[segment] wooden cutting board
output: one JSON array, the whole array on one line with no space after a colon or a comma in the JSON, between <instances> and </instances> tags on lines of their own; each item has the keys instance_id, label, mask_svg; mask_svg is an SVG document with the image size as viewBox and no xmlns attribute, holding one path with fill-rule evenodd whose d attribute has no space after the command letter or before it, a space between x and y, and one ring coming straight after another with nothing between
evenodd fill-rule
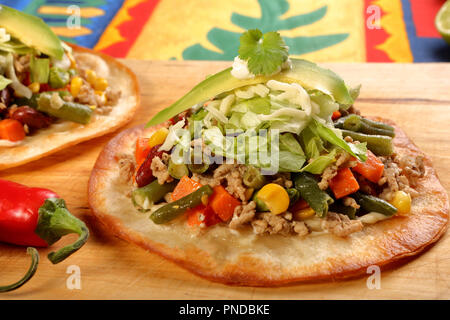
<instances>
[{"instance_id":1,"label":"wooden cutting board","mask_svg":"<svg viewBox=\"0 0 450 320\"><path fill-rule=\"evenodd\" d=\"M71 211L86 222L92 234L85 247L67 260L54 266L45 258L50 249L40 249L41 262L35 277L23 287L16 291L0 295L0 299L373 299L419 299L450 299L450 237L448 233L435 245L419 256L400 266L381 272L381 289L368 289L366 277L346 281L314 284L303 284L278 288L233 287L206 281L159 257L113 236L91 216L87 201L87 183L91 169L101 149L117 132L70 148L48 157L20 167L0 172L0 177L32 186L46 187L55 191L66 200ZM450 82L450 64L334 64L328 66L337 72L350 84L363 84L361 94L356 105L365 115L378 115L392 119L400 125L420 148L432 157L435 167L446 190L450 190ZM145 122L158 111L175 101L206 76L231 64L223 62L160 62L125 60L126 64L138 75L141 87L142 101L140 109L129 127ZM0 244L0 283L5 284L20 278L30 262L24 248ZM66 284L69 279L68 268L73 265L78 266L81 272L81 289L69 289ZM70 242L75 238L70 236L56 246Z\"/></svg>"}]
</instances>

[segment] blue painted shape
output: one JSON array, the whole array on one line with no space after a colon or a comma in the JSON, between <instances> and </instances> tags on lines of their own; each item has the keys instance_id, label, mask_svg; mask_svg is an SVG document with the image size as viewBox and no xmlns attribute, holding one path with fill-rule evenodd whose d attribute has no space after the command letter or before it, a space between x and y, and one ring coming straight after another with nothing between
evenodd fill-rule
<instances>
[{"instance_id":1,"label":"blue painted shape","mask_svg":"<svg viewBox=\"0 0 450 320\"><path fill-rule=\"evenodd\" d=\"M3 4L7 6L15 8L15 9L23 11L29 4L33 0L0 0L0 4Z\"/></svg>"},{"instance_id":2,"label":"blue painted shape","mask_svg":"<svg viewBox=\"0 0 450 320\"><path fill-rule=\"evenodd\" d=\"M403 14L409 41L414 60L414 62L450 62L450 46L441 38L419 37L416 34L416 29L414 24L410 2L409 0L402 0Z\"/></svg>"}]
</instances>

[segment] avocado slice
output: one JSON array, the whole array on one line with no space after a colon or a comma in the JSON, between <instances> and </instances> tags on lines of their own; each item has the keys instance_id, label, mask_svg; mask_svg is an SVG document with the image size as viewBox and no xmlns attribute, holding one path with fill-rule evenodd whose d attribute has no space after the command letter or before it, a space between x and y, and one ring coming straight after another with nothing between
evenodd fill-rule
<instances>
[{"instance_id":1,"label":"avocado slice","mask_svg":"<svg viewBox=\"0 0 450 320\"><path fill-rule=\"evenodd\" d=\"M64 51L60 40L44 22L42 19L22 12L4 5L0 5L0 27L5 28L8 33L26 45L54 58L61 59L63 55Z\"/></svg>"},{"instance_id":2,"label":"avocado slice","mask_svg":"<svg viewBox=\"0 0 450 320\"><path fill-rule=\"evenodd\" d=\"M312 62L300 59L292 59L292 68L279 73L273 76L259 76L249 79L242 80L236 78L231 75L231 68L226 69L209 77L195 86L193 89L180 99L170 106L157 114L148 122L147 127L161 123L190 108L198 103L209 100L222 93L245 86L266 82L272 79L279 81L290 83L298 83L308 90L316 89L332 96L340 105L351 105L353 101L348 89L344 82L337 74L330 70L322 68Z\"/></svg>"}]
</instances>

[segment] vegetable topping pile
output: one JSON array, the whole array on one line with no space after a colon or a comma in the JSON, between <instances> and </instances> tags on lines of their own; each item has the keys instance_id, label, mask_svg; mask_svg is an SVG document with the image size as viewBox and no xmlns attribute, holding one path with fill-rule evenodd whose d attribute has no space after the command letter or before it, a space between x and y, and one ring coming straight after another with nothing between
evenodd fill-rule
<instances>
[{"instance_id":1,"label":"vegetable topping pile","mask_svg":"<svg viewBox=\"0 0 450 320\"><path fill-rule=\"evenodd\" d=\"M158 113L147 125L154 125L165 121L165 126L148 136L137 138L134 164L123 168L136 168L132 173L135 188L130 195L138 211L150 213L150 220L159 225L178 219L186 219L188 226L205 228L218 224L227 225L233 229L251 227L256 234L296 234L304 236L312 232L329 232L341 237L362 230L363 226L398 215L409 213L412 199L415 195L413 176L423 175L422 158L402 159L395 154L392 140L395 135L395 129L387 124L365 118L352 105L358 96L360 87L350 88L334 73L305 60L289 59L288 49L280 35L274 31L263 35L259 30L249 30L242 35L239 55L230 68L209 77L172 105Z\"/></svg>"},{"instance_id":2,"label":"vegetable topping pile","mask_svg":"<svg viewBox=\"0 0 450 320\"><path fill-rule=\"evenodd\" d=\"M27 135L31 135L37 131L48 127L59 119L87 125L91 120L93 113L105 114L110 111L111 106L117 103L120 96L120 91L114 90L110 87L106 78L96 73L91 66L96 64L88 54L83 54L80 59L76 59L70 47L58 39L47 25L40 19L0 4L0 147L12 147L20 143ZM27 27L32 28L27 30L21 30Z\"/></svg>"}]
</instances>

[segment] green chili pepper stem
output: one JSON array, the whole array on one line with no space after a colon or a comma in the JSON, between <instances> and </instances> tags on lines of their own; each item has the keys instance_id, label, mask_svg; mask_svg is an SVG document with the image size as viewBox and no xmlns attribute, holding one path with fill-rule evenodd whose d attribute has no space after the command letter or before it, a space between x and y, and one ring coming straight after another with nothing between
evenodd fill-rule
<instances>
[{"instance_id":1,"label":"green chili pepper stem","mask_svg":"<svg viewBox=\"0 0 450 320\"><path fill-rule=\"evenodd\" d=\"M54 265L62 261L82 247L86 242L89 236L89 231L84 222L76 218L69 212L63 199L55 198L51 198L46 200L39 210L39 217L37 226L35 232L37 235L51 245L57 241L63 236L68 234L75 233L79 235L79 239L72 244L66 246L55 252L49 253L48 258Z\"/></svg>"},{"instance_id":2,"label":"green chili pepper stem","mask_svg":"<svg viewBox=\"0 0 450 320\"><path fill-rule=\"evenodd\" d=\"M27 253L32 256L31 257L32 259L31 264L28 270L24 276L18 281L17 282L10 285L4 286L0 286L0 292L7 292L12 291L22 286L31 279L37 270L37 269L39 262L39 255L38 251L34 248L32 247L28 247L27 249Z\"/></svg>"}]
</instances>

